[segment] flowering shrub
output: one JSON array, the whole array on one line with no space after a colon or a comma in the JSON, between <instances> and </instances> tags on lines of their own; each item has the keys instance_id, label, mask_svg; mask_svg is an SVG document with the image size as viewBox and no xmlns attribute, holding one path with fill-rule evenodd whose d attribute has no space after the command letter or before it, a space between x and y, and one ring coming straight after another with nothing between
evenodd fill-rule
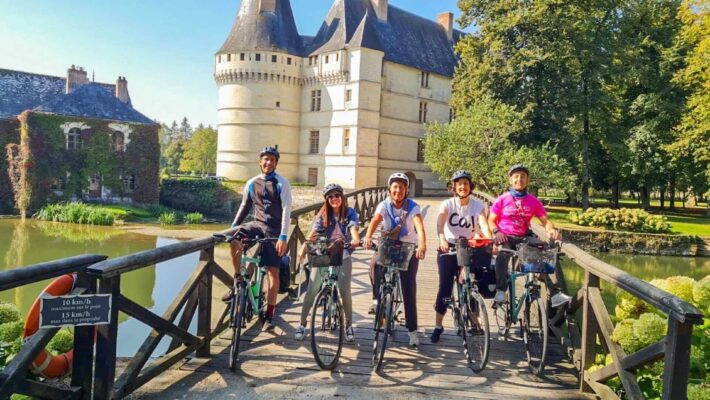
<instances>
[{"instance_id":1,"label":"flowering shrub","mask_svg":"<svg viewBox=\"0 0 710 400\"><path fill-rule=\"evenodd\" d=\"M573 211L569 213L568 220L575 224L583 226L598 227L612 230L647 233L669 233L671 226L664 216L656 215L652 215L647 212L640 209L633 209L623 208L619 209L601 208L590 208L583 212Z\"/></svg>"}]
</instances>

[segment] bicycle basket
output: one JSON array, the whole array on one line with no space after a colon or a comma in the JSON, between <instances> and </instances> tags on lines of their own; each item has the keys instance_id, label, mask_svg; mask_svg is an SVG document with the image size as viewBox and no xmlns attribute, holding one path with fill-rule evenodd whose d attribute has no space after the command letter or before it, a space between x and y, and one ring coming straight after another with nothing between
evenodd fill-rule
<instances>
[{"instance_id":1,"label":"bicycle basket","mask_svg":"<svg viewBox=\"0 0 710 400\"><path fill-rule=\"evenodd\" d=\"M338 266L342 265L343 255L343 249L342 242L339 246L334 243L329 246L326 243L320 242L308 243L308 250L307 255L309 264L311 268L327 268L330 266Z\"/></svg>"},{"instance_id":2,"label":"bicycle basket","mask_svg":"<svg viewBox=\"0 0 710 400\"><path fill-rule=\"evenodd\" d=\"M543 246L530 245L525 243L518 246L518 253L521 266L521 272L528 273L538 273L551 274L555 272L555 263L557 250L555 249L546 248Z\"/></svg>"},{"instance_id":3,"label":"bicycle basket","mask_svg":"<svg viewBox=\"0 0 710 400\"><path fill-rule=\"evenodd\" d=\"M380 239L378 246L378 263L384 266L391 266L400 270L401 271L407 271L412 257L416 248L416 244L398 241L387 238Z\"/></svg>"},{"instance_id":4,"label":"bicycle basket","mask_svg":"<svg viewBox=\"0 0 710 400\"><path fill-rule=\"evenodd\" d=\"M492 255L491 252L491 246L481 247L470 247L466 238L459 238L456 243L456 249L457 263L459 266L468 267L470 273L474 273L490 265Z\"/></svg>"}]
</instances>

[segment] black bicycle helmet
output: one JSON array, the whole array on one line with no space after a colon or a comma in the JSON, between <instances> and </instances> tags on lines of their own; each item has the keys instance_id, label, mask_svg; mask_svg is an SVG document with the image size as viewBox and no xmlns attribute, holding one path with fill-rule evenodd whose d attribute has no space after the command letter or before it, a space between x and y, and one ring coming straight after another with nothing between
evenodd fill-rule
<instances>
[{"instance_id":1,"label":"black bicycle helmet","mask_svg":"<svg viewBox=\"0 0 710 400\"><path fill-rule=\"evenodd\" d=\"M261 151L259 156L260 158L267 154L269 155L273 155L276 159L278 162L280 158L280 154L277 148L269 146L267 146Z\"/></svg>"},{"instance_id":2,"label":"black bicycle helmet","mask_svg":"<svg viewBox=\"0 0 710 400\"><path fill-rule=\"evenodd\" d=\"M523 171L521 172L525 172L529 177L530 174L528 169L526 165L522 164L514 164L508 171L508 176L511 176L513 173Z\"/></svg>"},{"instance_id":3,"label":"black bicycle helmet","mask_svg":"<svg viewBox=\"0 0 710 400\"><path fill-rule=\"evenodd\" d=\"M326 185L323 189L322 193L324 198L325 198L332 192L336 191L341 193L341 195L344 191L341 185L335 183L331 183L331 184Z\"/></svg>"}]
</instances>

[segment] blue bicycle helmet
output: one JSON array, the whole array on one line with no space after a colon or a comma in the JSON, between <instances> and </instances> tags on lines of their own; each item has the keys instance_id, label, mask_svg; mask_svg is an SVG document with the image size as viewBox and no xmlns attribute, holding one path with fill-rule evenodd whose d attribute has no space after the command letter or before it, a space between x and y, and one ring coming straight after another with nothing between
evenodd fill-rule
<instances>
[{"instance_id":1,"label":"blue bicycle helmet","mask_svg":"<svg viewBox=\"0 0 710 400\"><path fill-rule=\"evenodd\" d=\"M524 172L529 176L530 174L528 169L526 165L522 164L514 164L508 171L508 176L511 176L513 173L518 172Z\"/></svg>"},{"instance_id":2,"label":"blue bicycle helmet","mask_svg":"<svg viewBox=\"0 0 710 400\"><path fill-rule=\"evenodd\" d=\"M332 192L336 191L341 193L341 195L344 191L343 188L339 184L333 183L326 185L323 189L322 193L324 198L326 197Z\"/></svg>"},{"instance_id":3,"label":"blue bicycle helmet","mask_svg":"<svg viewBox=\"0 0 710 400\"><path fill-rule=\"evenodd\" d=\"M267 146L261 151L259 156L260 158L267 154L269 155L273 155L276 159L278 162L280 158L280 154L277 148L269 146Z\"/></svg>"}]
</instances>

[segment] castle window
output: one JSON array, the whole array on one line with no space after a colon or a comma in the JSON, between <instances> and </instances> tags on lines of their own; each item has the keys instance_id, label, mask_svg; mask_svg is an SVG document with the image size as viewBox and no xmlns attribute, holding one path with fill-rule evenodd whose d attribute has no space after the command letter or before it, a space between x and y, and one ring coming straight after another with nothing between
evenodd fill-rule
<instances>
[{"instance_id":1,"label":"castle window","mask_svg":"<svg viewBox=\"0 0 710 400\"><path fill-rule=\"evenodd\" d=\"M327 54L325 57L325 63L327 64L329 61L329 57Z\"/></svg>"},{"instance_id":2,"label":"castle window","mask_svg":"<svg viewBox=\"0 0 710 400\"><path fill-rule=\"evenodd\" d=\"M116 152L124 152L125 150L125 140L124 133L119 131L115 131L112 133L111 140L111 149Z\"/></svg>"},{"instance_id":3,"label":"castle window","mask_svg":"<svg viewBox=\"0 0 710 400\"><path fill-rule=\"evenodd\" d=\"M276 107L279 108L280 108L281 103L279 102L281 101L277 101L276 103Z\"/></svg>"},{"instance_id":4,"label":"castle window","mask_svg":"<svg viewBox=\"0 0 710 400\"><path fill-rule=\"evenodd\" d=\"M431 75L427 72L422 71L421 74L421 81L420 83L422 88L428 88L429 86L429 75Z\"/></svg>"},{"instance_id":5,"label":"castle window","mask_svg":"<svg viewBox=\"0 0 710 400\"><path fill-rule=\"evenodd\" d=\"M318 177L318 169L316 168L309 168L308 171L308 183L312 185L317 185Z\"/></svg>"},{"instance_id":6,"label":"castle window","mask_svg":"<svg viewBox=\"0 0 710 400\"><path fill-rule=\"evenodd\" d=\"M318 154L319 152L319 131L310 131L310 143L309 154Z\"/></svg>"},{"instance_id":7,"label":"castle window","mask_svg":"<svg viewBox=\"0 0 710 400\"><path fill-rule=\"evenodd\" d=\"M51 185L51 190L61 191L65 190L66 182L65 178L57 177L52 180Z\"/></svg>"},{"instance_id":8,"label":"castle window","mask_svg":"<svg viewBox=\"0 0 710 400\"><path fill-rule=\"evenodd\" d=\"M343 151L344 153L349 151L350 145L350 129L346 128L343 131Z\"/></svg>"},{"instance_id":9,"label":"castle window","mask_svg":"<svg viewBox=\"0 0 710 400\"><path fill-rule=\"evenodd\" d=\"M123 190L126 193L131 193L134 191L135 187L135 176L132 174L128 174L121 177Z\"/></svg>"},{"instance_id":10,"label":"castle window","mask_svg":"<svg viewBox=\"0 0 710 400\"><path fill-rule=\"evenodd\" d=\"M276 63L277 61L277 55L272 55L271 59L272 63Z\"/></svg>"},{"instance_id":11,"label":"castle window","mask_svg":"<svg viewBox=\"0 0 710 400\"><path fill-rule=\"evenodd\" d=\"M262 54L258 53L256 54L255 55L255 61L260 61L261 59L261 55Z\"/></svg>"},{"instance_id":12,"label":"castle window","mask_svg":"<svg viewBox=\"0 0 710 400\"><path fill-rule=\"evenodd\" d=\"M311 93L311 111L320 111L321 109L321 90L313 90Z\"/></svg>"},{"instance_id":13,"label":"castle window","mask_svg":"<svg viewBox=\"0 0 710 400\"><path fill-rule=\"evenodd\" d=\"M417 148L417 161L420 162L424 162L424 139L418 139Z\"/></svg>"},{"instance_id":14,"label":"castle window","mask_svg":"<svg viewBox=\"0 0 710 400\"><path fill-rule=\"evenodd\" d=\"M287 57L287 64L290 65L292 64L292 59L291 57Z\"/></svg>"},{"instance_id":15,"label":"castle window","mask_svg":"<svg viewBox=\"0 0 710 400\"><path fill-rule=\"evenodd\" d=\"M67 150L78 150L82 148L82 144L81 131L79 128L72 128L67 135Z\"/></svg>"},{"instance_id":16,"label":"castle window","mask_svg":"<svg viewBox=\"0 0 710 400\"><path fill-rule=\"evenodd\" d=\"M240 61L244 61L245 59L245 53L240 53Z\"/></svg>"},{"instance_id":17,"label":"castle window","mask_svg":"<svg viewBox=\"0 0 710 400\"><path fill-rule=\"evenodd\" d=\"M231 60L231 54L227 54L227 61L230 62Z\"/></svg>"},{"instance_id":18,"label":"castle window","mask_svg":"<svg viewBox=\"0 0 710 400\"><path fill-rule=\"evenodd\" d=\"M352 91L351 89L347 89L345 95L345 101L347 102L351 102L352 100Z\"/></svg>"},{"instance_id":19,"label":"castle window","mask_svg":"<svg viewBox=\"0 0 710 400\"><path fill-rule=\"evenodd\" d=\"M336 53L336 61L339 61L339 53Z\"/></svg>"},{"instance_id":20,"label":"castle window","mask_svg":"<svg viewBox=\"0 0 710 400\"><path fill-rule=\"evenodd\" d=\"M419 122L422 123L426 123L427 121L427 115L428 103L426 102L420 102L419 111Z\"/></svg>"}]
</instances>

